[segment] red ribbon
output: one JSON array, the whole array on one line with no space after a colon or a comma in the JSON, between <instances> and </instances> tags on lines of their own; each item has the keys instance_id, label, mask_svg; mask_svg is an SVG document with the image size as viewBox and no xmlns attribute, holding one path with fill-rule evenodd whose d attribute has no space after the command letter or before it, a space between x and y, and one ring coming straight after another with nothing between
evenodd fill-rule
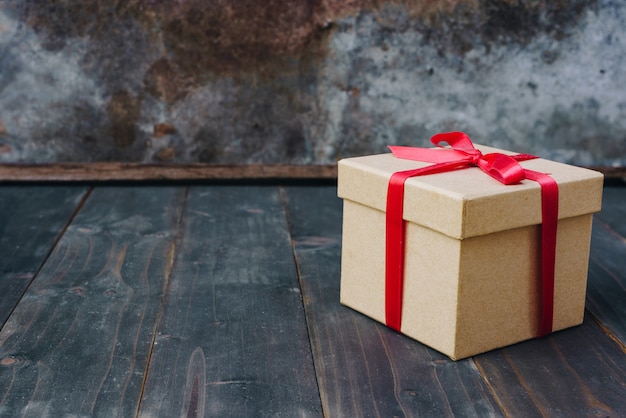
<instances>
[{"instance_id":1,"label":"red ribbon","mask_svg":"<svg viewBox=\"0 0 626 418\"><path fill-rule=\"evenodd\" d=\"M403 219L404 185L407 179L411 177L444 172L472 167L477 167L489 175L505 185L516 184L526 179L538 182L541 187L542 219L541 234L541 299L539 333L538 338L552 333L556 235L558 218L558 186L555 180L546 174L523 168L518 162L538 158L527 154L507 155L500 153L483 154L475 148L469 137L464 132L450 132L435 135L430 139L439 149L390 146L393 155L398 158L436 163L426 167L394 173L389 180L386 213L386 261L385 296L386 324L397 331L401 329L402 304L404 269L405 223ZM448 143L452 148L443 148L442 143Z\"/></svg>"}]
</instances>

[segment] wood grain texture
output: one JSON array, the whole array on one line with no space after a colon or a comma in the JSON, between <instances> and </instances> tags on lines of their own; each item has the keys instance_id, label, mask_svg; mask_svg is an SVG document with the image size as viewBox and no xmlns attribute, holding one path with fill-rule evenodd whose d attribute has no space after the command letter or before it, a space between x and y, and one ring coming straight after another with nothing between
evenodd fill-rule
<instances>
[{"instance_id":1,"label":"wood grain texture","mask_svg":"<svg viewBox=\"0 0 626 418\"><path fill-rule=\"evenodd\" d=\"M622 186L608 187L603 188L603 204L601 212L593 216L606 224L622 238L620 239L626 239L626 183Z\"/></svg>"},{"instance_id":2,"label":"wood grain texture","mask_svg":"<svg viewBox=\"0 0 626 418\"><path fill-rule=\"evenodd\" d=\"M498 416L503 415L471 359L456 362L350 309L339 304L341 241L341 202L336 196L336 187L315 188L286 188L290 227L294 242L316 370L325 414L330 417L453 416L457 417Z\"/></svg>"},{"instance_id":3,"label":"wood grain texture","mask_svg":"<svg viewBox=\"0 0 626 418\"><path fill-rule=\"evenodd\" d=\"M61 234L87 192L88 188L81 186L58 186L60 187L17 185L2 185L0 191L0 326L4 323L48 255L57 239Z\"/></svg>"},{"instance_id":4,"label":"wood grain texture","mask_svg":"<svg viewBox=\"0 0 626 418\"><path fill-rule=\"evenodd\" d=\"M556 333L542 339L532 340L481 355L474 358L477 365L486 378L508 417L619 417L626 416L626 375L625 354L621 347L608 337L593 320L587 319L583 325Z\"/></svg>"},{"instance_id":5,"label":"wood grain texture","mask_svg":"<svg viewBox=\"0 0 626 418\"><path fill-rule=\"evenodd\" d=\"M230 185L200 187L96 186L89 195L83 185L1 185L0 190L0 308L10 316L0 331L0 417L113 416L325 416L329 417L446 416L508 416L515 417L626 416L625 273L626 187L605 187L603 211L595 216L591 251L586 320L581 326L456 362L339 304L342 209L334 186L277 187Z\"/></svg>"},{"instance_id":6,"label":"wood grain texture","mask_svg":"<svg viewBox=\"0 0 626 418\"><path fill-rule=\"evenodd\" d=\"M67 230L0 333L0 415L33 417L80 416L134 416L137 410L164 289L167 281L184 192L183 188L95 188Z\"/></svg>"},{"instance_id":7,"label":"wood grain texture","mask_svg":"<svg viewBox=\"0 0 626 418\"><path fill-rule=\"evenodd\" d=\"M321 409L296 271L291 249L284 210L276 187L215 187L191 187L184 217L184 230L167 294L163 321L158 330L139 417L165 416L206 417L281 416L288 417L321 416Z\"/></svg>"},{"instance_id":8,"label":"wood grain texture","mask_svg":"<svg viewBox=\"0 0 626 418\"><path fill-rule=\"evenodd\" d=\"M26 182L39 181L105 181L182 180L283 179L333 179L337 177L337 164L317 164L313 165L277 164L222 165L197 163L181 164L150 164L109 162L111 163L69 163L43 164L0 164L0 181Z\"/></svg>"},{"instance_id":9,"label":"wood grain texture","mask_svg":"<svg viewBox=\"0 0 626 418\"><path fill-rule=\"evenodd\" d=\"M626 187L606 187L604 191L602 212L594 216L590 256L587 297L587 308L613 338L618 339L625 348L626 345Z\"/></svg>"}]
</instances>

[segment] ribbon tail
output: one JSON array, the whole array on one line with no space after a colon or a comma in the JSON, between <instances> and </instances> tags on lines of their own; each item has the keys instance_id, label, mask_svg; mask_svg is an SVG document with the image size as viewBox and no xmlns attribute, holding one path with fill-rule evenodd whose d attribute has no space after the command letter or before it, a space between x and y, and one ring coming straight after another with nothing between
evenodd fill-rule
<instances>
[{"instance_id":1,"label":"ribbon tail","mask_svg":"<svg viewBox=\"0 0 626 418\"><path fill-rule=\"evenodd\" d=\"M553 327L554 286L558 213L558 186L555 180L547 174L525 169L524 171L528 179L538 182L541 187L542 216L541 235L541 306L541 310L539 338L551 334Z\"/></svg>"}]
</instances>

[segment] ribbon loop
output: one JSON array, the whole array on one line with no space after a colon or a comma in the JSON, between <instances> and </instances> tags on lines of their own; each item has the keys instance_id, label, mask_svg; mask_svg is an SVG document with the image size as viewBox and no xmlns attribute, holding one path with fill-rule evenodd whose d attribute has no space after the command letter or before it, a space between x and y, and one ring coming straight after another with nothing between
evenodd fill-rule
<instances>
[{"instance_id":1,"label":"ribbon loop","mask_svg":"<svg viewBox=\"0 0 626 418\"><path fill-rule=\"evenodd\" d=\"M469 136L462 132L449 132L435 135L430 140L439 148L431 149L393 146L389 147L395 157L400 158L435 163L429 166L412 170L397 172L392 175L388 184L386 215L385 305L386 324L397 331L401 329L404 270L404 253L405 229L403 217L404 185L407 179L411 177L452 171L476 166L493 178L506 185L516 184L527 178L540 183L542 195L541 286L542 291L540 320L538 337L552 333L555 253L557 224L558 218L558 187L555 181L548 175L524 169L518 162L538 157L526 154L520 154L511 156L500 153L484 154L474 146ZM451 147L444 147L442 143L448 143Z\"/></svg>"},{"instance_id":2,"label":"ribbon loop","mask_svg":"<svg viewBox=\"0 0 626 418\"><path fill-rule=\"evenodd\" d=\"M481 156L481 157L476 164L479 168L505 185L515 184L520 182L526 178L523 167L514 159L502 153L491 153Z\"/></svg>"},{"instance_id":3,"label":"ribbon loop","mask_svg":"<svg viewBox=\"0 0 626 418\"><path fill-rule=\"evenodd\" d=\"M431 142L438 147L442 147L441 143L448 143L452 147L457 149L461 149L476 150L469 136L463 132L447 132L437 134L431 137Z\"/></svg>"}]
</instances>

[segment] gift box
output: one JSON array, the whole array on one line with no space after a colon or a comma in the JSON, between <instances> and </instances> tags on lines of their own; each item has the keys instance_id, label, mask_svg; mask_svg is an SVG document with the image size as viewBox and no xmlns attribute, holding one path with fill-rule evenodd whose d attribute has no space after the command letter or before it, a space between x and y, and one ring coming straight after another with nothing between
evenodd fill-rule
<instances>
[{"instance_id":1,"label":"gift box","mask_svg":"<svg viewBox=\"0 0 626 418\"><path fill-rule=\"evenodd\" d=\"M544 185L534 180L523 179L504 185L474 165L485 155L517 155L508 151L478 145L464 164L453 164L439 172L411 177L405 180L401 205L403 232L400 294L390 295L387 259L391 258L388 239L388 192L391 177L394 173L442 164L398 158L390 153L343 159L338 164L338 194L344 204L340 302L378 321L389 325L389 304L399 312L401 323L392 327L456 360L547 334L540 329L547 324L549 333L577 325L583 322L592 218L592 214L600 210L603 179L602 173L538 158L517 162L523 171L545 173L558 185L557 206L552 226L546 226L546 199ZM552 282L546 285L544 272L551 269L545 255L552 251ZM556 230L556 242L551 244L544 235L550 227Z\"/></svg>"}]
</instances>

